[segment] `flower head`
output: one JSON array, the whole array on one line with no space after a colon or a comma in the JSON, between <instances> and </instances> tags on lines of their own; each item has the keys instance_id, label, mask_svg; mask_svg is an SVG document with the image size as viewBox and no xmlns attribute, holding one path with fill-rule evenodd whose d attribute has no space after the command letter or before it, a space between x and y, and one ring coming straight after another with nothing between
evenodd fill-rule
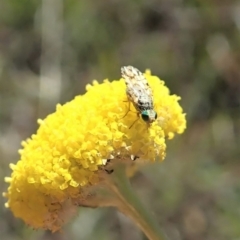
<instances>
[{"instance_id":1,"label":"flower head","mask_svg":"<svg viewBox=\"0 0 240 240\"><path fill-rule=\"evenodd\" d=\"M137 155L137 162L153 162L157 158L163 161L166 151L165 138L173 138L175 133L182 133L186 126L185 116L178 102L180 97L169 94L169 90L159 78L151 75L150 71L146 71L145 76L153 92L154 108L158 116L156 121L149 125L140 118L131 103L129 111L129 103L126 93L126 86L123 79L110 82L106 80L100 84L94 80L92 85L87 85L87 91L85 95L75 97L75 99L63 105L58 104L55 113L49 115L43 120L38 120L39 128L30 138L22 142L23 147L19 152L21 157L16 165L11 164L12 173L11 178L5 178L11 184L4 196L8 198L7 206L11 209L15 216L21 218L28 224L36 228L44 228L54 231L59 229L62 225L72 214L69 210L71 205L74 209L75 204L85 200L86 196L86 189L90 186L96 186L101 180L101 173L107 163L127 159L131 162Z\"/></svg>"}]
</instances>

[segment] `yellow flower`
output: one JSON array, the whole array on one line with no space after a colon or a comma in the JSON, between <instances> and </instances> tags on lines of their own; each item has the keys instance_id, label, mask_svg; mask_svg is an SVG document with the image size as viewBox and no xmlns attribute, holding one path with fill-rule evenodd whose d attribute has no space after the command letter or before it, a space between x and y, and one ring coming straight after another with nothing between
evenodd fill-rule
<instances>
[{"instance_id":1,"label":"yellow flower","mask_svg":"<svg viewBox=\"0 0 240 240\"><path fill-rule=\"evenodd\" d=\"M136 162L153 162L157 158L163 161L166 151L165 138L173 138L175 133L182 133L186 127L185 114L182 113L182 109L178 103L179 97L169 94L169 90L159 78L151 75L150 71L146 71L145 75L153 92L155 110L159 118L149 127L143 120L139 118L132 104L129 112L129 104L126 94L126 87L123 79L110 82L106 80L100 84L96 81L87 86L87 93L82 96L78 96L73 100L63 105L58 104L55 113L49 115L43 120L38 120L39 128L30 138L22 142L23 147L19 152L21 157L16 165L11 164L12 173L11 177L4 180L10 183L8 190L4 195L8 200L6 206L10 208L16 217L22 218L26 223L35 228L42 228L54 231L60 229L62 225L74 212L76 203L84 202L86 197L85 191L87 187L97 185L101 180L101 173L108 164L109 159L111 163L127 159L131 162L137 156ZM136 122L129 128L135 120Z\"/></svg>"}]
</instances>

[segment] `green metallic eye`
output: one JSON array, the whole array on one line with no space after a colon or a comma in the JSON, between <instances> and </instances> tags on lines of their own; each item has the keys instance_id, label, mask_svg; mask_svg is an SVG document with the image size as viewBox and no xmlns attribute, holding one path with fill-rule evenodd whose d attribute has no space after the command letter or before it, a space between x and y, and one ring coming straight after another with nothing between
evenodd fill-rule
<instances>
[{"instance_id":1,"label":"green metallic eye","mask_svg":"<svg viewBox=\"0 0 240 240\"><path fill-rule=\"evenodd\" d=\"M147 111L145 109L143 112L142 110L141 116L144 121L147 122L149 121L149 115Z\"/></svg>"}]
</instances>

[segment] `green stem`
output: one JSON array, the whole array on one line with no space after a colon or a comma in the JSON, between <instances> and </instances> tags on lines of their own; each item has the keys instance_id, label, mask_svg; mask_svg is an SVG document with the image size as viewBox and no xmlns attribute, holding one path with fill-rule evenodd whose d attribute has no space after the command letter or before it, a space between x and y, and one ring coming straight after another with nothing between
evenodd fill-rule
<instances>
[{"instance_id":1,"label":"green stem","mask_svg":"<svg viewBox=\"0 0 240 240\"><path fill-rule=\"evenodd\" d=\"M145 208L140 201L138 196L136 196L131 186L128 178L126 175L124 166L117 166L114 171L110 178L112 180L107 184L111 189L117 196L119 200L120 204L117 205L120 211L131 218L145 234L149 240L164 240L163 234L160 229L153 217Z\"/></svg>"}]
</instances>

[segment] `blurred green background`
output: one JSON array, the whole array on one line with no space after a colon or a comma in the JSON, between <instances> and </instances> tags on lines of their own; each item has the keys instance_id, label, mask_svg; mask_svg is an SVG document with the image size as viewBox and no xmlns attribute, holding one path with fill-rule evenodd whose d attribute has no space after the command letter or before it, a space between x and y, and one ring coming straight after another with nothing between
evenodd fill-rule
<instances>
[{"instance_id":1,"label":"blurred green background","mask_svg":"<svg viewBox=\"0 0 240 240\"><path fill-rule=\"evenodd\" d=\"M0 173L1 179L10 175L9 162L16 163L19 158L18 151L21 141L36 131L37 127L36 120L54 111L57 103L64 103L71 100L74 96L85 92L85 85L95 79L120 79L120 66L132 65L143 71L147 68L151 69L152 73L161 77L172 92L182 97L181 104L187 114L188 127L185 133L169 142L166 160L162 163L148 166L135 176L132 182L139 196L149 210L154 213L160 225L170 240L240 240L240 66L240 2L231 0L137 0L133 1L101 0L65 0L0 0ZM51 240L80 239L93 240L98 239L121 240L119 239L133 240L146 239L131 221L113 209L80 209L78 216L65 226L62 232L53 234L28 228L21 220L15 219L10 211L4 208L5 199L0 198L0 226L1 240L23 240L47 239ZM1 192L6 190L7 184L2 180L0 184Z\"/></svg>"}]
</instances>

